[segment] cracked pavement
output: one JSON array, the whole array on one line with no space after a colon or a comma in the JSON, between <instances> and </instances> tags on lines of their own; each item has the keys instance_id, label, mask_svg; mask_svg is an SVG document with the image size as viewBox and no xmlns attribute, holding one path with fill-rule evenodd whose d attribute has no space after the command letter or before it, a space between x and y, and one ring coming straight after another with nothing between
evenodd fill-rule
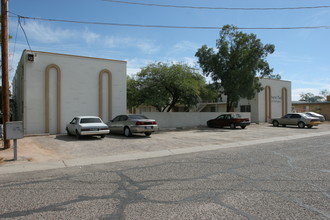
<instances>
[{"instance_id":1,"label":"cracked pavement","mask_svg":"<svg viewBox=\"0 0 330 220\"><path fill-rule=\"evenodd\" d=\"M136 160L61 169L13 174L2 174L0 180L0 198L7 198L0 205L0 218L21 219L199 219L330 219L330 143L328 134L321 136L272 142L233 148L225 148L211 151L140 160Z\"/></svg>"}]
</instances>

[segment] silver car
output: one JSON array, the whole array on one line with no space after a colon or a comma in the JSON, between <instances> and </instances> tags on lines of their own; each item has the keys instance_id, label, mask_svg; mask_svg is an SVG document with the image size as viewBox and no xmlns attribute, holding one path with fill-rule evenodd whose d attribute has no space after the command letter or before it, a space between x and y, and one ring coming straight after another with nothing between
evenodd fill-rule
<instances>
[{"instance_id":1,"label":"silver car","mask_svg":"<svg viewBox=\"0 0 330 220\"><path fill-rule=\"evenodd\" d=\"M104 139L105 135L109 133L109 129L107 125L98 117L94 116L77 116L72 119L72 120L66 127L67 134L70 135L75 135L78 139L82 136L87 135L95 136L99 136Z\"/></svg>"},{"instance_id":2,"label":"silver car","mask_svg":"<svg viewBox=\"0 0 330 220\"><path fill-rule=\"evenodd\" d=\"M147 136L149 136L154 132L158 130L158 126L156 121L153 119L149 119L145 116L143 115L131 114L127 114L125 115L120 115L116 117L112 120L107 123L111 133L114 133L123 134L127 137L132 136L133 133L143 133Z\"/></svg>"},{"instance_id":3,"label":"silver car","mask_svg":"<svg viewBox=\"0 0 330 220\"><path fill-rule=\"evenodd\" d=\"M325 121L325 117L323 115L313 112L305 112L305 114L310 116L313 117L319 118L321 122L324 122Z\"/></svg>"},{"instance_id":4,"label":"silver car","mask_svg":"<svg viewBox=\"0 0 330 220\"><path fill-rule=\"evenodd\" d=\"M311 128L320 124L321 123L319 119L314 117L309 116L303 113L289 113L291 114L287 114L280 118L273 118L268 122L271 124L276 127L280 125L284 126L289 125L296 125L300 128L304 128L306 126L309 128Z\"/></svg>"}]
</instances>

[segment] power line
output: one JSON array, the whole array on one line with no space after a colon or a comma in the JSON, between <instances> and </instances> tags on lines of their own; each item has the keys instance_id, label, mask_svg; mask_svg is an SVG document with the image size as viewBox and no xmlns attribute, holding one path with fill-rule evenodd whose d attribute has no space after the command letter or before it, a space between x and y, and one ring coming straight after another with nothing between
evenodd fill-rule
<instances>
[{"instance_id":1,"label":"power line","mask_svg":"<svg viewBox=\"0 0 330 220\"><path fill-rule=\"evenodd\" d=\"M219 25L219 27L215 27L209 26L210 27L202 26L180 26L160 25L156 25L134 24L117 23L99 22L79 21L71 20L57 19L41 18L22 16L14 14L17 16L21 18L22 19L26 19L44 21L54 22L75 23L80 24L97 25L118 26L132 27L147 28L155 28L176 29L190 29L211 30L217 30L221 28ZM237 27L237 29L248 30L286 30L307 29L330 29L330 26L300 26L302 27L296 26L298 27ZM26 36L25 32L21 25L20 23L20 25L25 35Z\"/></svg>"},{"instance_id":2,"label":"power line","mask_svg":"<svg viewBox=\"0 0 330 220\"><path fill-rule=\"evenodd\" d=\"M197 6L193 6L175 5L155 4L148 3L132 2L123 1L117 0L102 0L105 1L115 3L125 4L138 5L144 6L159 7L174 8L193 9L215 10L296 10L313 9L330 8L330 6L311 6L293 7L265 8L242 8L222 7L213 7Z\"/></svg>"}]
</instances>

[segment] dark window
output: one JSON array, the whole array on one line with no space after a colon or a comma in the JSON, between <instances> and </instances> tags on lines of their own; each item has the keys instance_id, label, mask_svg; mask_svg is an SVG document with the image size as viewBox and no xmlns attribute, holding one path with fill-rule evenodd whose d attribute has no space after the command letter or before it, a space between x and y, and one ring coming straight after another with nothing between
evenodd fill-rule
<instances>
[{"instance_id":1,"label":"dark window","mask_svg":"<svg viewBox=\"0 0 330 220\"><path fill-rule=\"evenodd\" d=\"M114 122L120 121L120 117L122 116L118 116L114 118L113 121Z\"/></svg>"},{"instance_id":2,"label":"dark window","mask_svg":"<svg viewBox=\"0 0 330 220\"><path fill-rule=\"evenodd\" d=\"M240 112L251 112L251 106L249 105L241 105L240 108Z\"/></svg>"},{"instance_id":3,"label":"dark window","mask_svg":"<svg viewBox=\"0 0 330 220\"><path fill-rule=\"evenodd\" d=\"M80 122L81 124L92 123L101 123L101 120L98 118L82 118Z\"/></svg>"},{"instance_id":4,"label":"dark window","mask_svg":"<svg viewBox=\"0 0 330 220\"><path fill-rule=\"evenodd\" d=\"M291 118L301 118L301 115L297 114L293 114L292 113Z\"/></svg>"},{"instance_id":5,"label":"dark window","mask_svg":"<svg viewBox=\"0 0 330 220\"><path fill-rule=\"evenodd\" d=\"M146 116L142 115L129 115L129 118L132 119L148 119Z\"/></svg>"}]
</instances>

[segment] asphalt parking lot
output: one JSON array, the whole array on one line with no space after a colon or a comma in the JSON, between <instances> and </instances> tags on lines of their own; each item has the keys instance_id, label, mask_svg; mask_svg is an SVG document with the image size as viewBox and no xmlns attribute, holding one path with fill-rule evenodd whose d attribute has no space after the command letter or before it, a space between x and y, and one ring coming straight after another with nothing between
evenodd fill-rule
<instances>
[{"instance_id":1,"label":"asphalt parking lot","mask_svg":"<svg viewBox=\"0 0 330 220\"><path fill-rule=\"evenodd\" d=\"M302 129L295 127L274 127L268 124L253 124L244 129L237 128L233 129L225 128L221 129L202 127L183 130L161 130L153 134L149 137L142 135L135 135L131 137L127 137L120 135L111 134L102 139L98 137L84 137L78 140L75 136L60 135L38 136L31 136L18 140L18 161L10 161L13 157L13 152L12 148L0 151L0 158L2 158L1 166L5 163L43 162L47 161L69 159L80 159L94 157L114 156L117 155L166 150L182 149L189 148L211 146L231 146L234 144L259 141L273 139L289 137L300 135L303 137L310 135L315 135L330 131L330 122L325 122L319 126L308 129Z\"/></svg>"},{"instance_id":2,"label":"asphalt parking lot","mask_svg":"<svg viewBox=\"0 0 330 220\"><path fill-rule=\"evenodd\" d=\"M20 165L24 167L31 164L49 163L59 161L68 167L71 161L71 166L115 161L127 158L125 155L129 155L133 159L135 158L140 159L139 155L145 154L142 158L150 157L165 156L173 154L177 154L202 151L213 150L238 146L243 146L264 143L322 135L330 135L330 122L325 122L319 126L308 129L302 129L295 127L274 127L268 124L253 124L244 129L237 128L233 129L225 128L221 129L202 127L183 130L162 130L147 137L143 135L136 135L129 137L111 134L102 139L97 137L84 137L78 140L75 136L68 136L64 134L59 135L39 136L31 136L18 140L18 161L12 161L13 155L13 149L0 150L0 167L8 167ZM104 158L112 158L111 160Z\"/></svg>"}]
</instances>

